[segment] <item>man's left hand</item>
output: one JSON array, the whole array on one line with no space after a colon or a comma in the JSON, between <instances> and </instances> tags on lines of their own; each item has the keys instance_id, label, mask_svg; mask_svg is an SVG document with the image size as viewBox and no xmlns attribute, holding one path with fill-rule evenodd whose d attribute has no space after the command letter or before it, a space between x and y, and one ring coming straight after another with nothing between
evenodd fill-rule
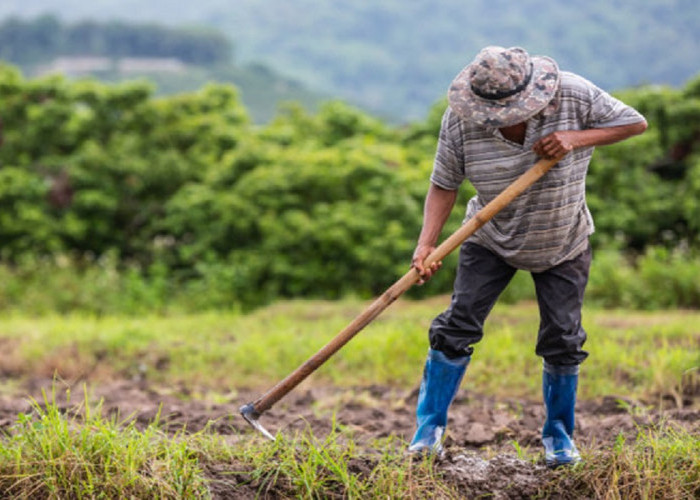
<instances>
[{"instance_id":1,"label":"man's left hand","mask_svg":"<svg viewBox=\"0 0 700 500\"><path fill-rule=\"evenodd\" d=\"M562 157L574 149L576 146L575 138L577 134L577 131L557 131L546 136L535 143L532 150L541 157L548 159L558 158Z\"/></svg>"}]
</instances>

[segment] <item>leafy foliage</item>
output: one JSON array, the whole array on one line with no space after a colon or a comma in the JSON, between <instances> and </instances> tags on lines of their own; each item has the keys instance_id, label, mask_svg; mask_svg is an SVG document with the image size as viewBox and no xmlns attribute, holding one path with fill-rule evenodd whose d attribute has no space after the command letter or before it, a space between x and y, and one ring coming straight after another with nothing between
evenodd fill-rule
<instances>
[{"instance_id":1,"label":"leafy foliage","mask_svg":"<svg viewBox=\"0 0 700 500\"><path fill-rule=\"evenodd\" d=\"M640 250L650 244L697 246L700 216L698 171L700 167L700 99L696 90L700 79L696 76L682 92L665 87L652 86L624 92L620 97L645 115L650 125L646 133L614 146L600 149L591 165L591 173L588 178L588 201L594 214L600 239L605 244L618 240L622 247Z\"/></svg>"},{"instance_id":2,"label":"leafy foliage","mask_svg":"<svg viewBox=\"0 0 700 500\"><path fill-rule=\"evenodd\" d=\"M147 280L108 281L113 287L131 289L127 296L138 297L140 286L156 285L155 295L142 303L159 307L173 288L201 298L196 303L219 306L231 302L248 307L282 297L312 296L330 298L350 294L366 297L379 293L406 271L422 219L422 210L443 103L435 106L426 122L397 129L342 102L328 102L315 115L289 104L265 127L253 127L234 87L210 84L199 92L166 98L153 98L152 88L142 82L108 86L91 81L69 82L58 77L27 81L13 68L0 68L0 106L3 123L0 157L0 247L3 261L23 274L38 262L58 262L66 258L89 277L101 269L140 274ZM695 80L684 90L650 87L630 91L623 97L647 115L652 127L645 135L598 152L589 175L589 201L599 228L593 240L597 249L615 248L653 255L639 261L645 281L660 286L672 271L675 294L631 299L630 304L699 305L695 274L686 279L682 273L695 268L699 238L700 161L698 157L698 94ZM466 184L444 232L452 232L462 221L462 208L474 191ZM439 273L429 287L415 289L414 296L450 290L451 272ZM85 300L72 295L60 309ZM447 269L455 264L454 255L446 263Z\"/></svg>"}]
</instances>

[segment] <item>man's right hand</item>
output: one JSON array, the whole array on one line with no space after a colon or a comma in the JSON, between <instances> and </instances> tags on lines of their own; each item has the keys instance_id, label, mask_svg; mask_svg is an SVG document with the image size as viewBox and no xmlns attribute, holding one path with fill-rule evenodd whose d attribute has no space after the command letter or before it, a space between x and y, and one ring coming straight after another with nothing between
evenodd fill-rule
<instances>
[{"instance_id":1,"label":"man's right hand","mask_svg":"<svg viewBox=\"0 0 700 500\"><path fill-rule=\"evenodd\" d=\"M457 190L448 190L431 183L425 200L423 225L418 239L418 243L412 258L412 267L416 269L421 277L417 284L423 284L442 266L442 262L437 262L428 267L424 265L425 260L435 249L435 244L457 198Z\"/></svg>"},{"instance_id":2,"label":"man's right hand","mask_svg":"<svg viewBox=\"0 0 700 500\"><path fill-rule=\"evenodd\" d=\"M429 266L425 266L424 263L425 259L437 248L433 246L419 244L415 249L412 260L412 265L418 272L420 276L419 285L423 284L428 280L439 270L442 265L442 261L436 262Z\"/></svg>"}]
</instances>

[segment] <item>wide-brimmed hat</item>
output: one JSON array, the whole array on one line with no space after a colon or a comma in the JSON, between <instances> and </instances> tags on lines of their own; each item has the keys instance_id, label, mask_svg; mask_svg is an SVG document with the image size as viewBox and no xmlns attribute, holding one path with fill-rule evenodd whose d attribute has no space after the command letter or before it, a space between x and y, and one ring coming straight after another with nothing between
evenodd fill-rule
<instances>
[{"instance_id":1,"label":"wide-brimmed hat","mask_svg":"<svg viewBox=\"0 0 700 500\"><path fill-rule=\"evenodd\" d=\"M472 63L465 67L452 82L448 92L448 98L451 108L461 117L469 122L488 127L500 128L523 122L544 109L553 99L559 86L560 74L557 63L551 58L544 56L530 56L525 49L518 47L506 48L495 46L490 46L481 50Z\"/></svg>"}]
</instances>

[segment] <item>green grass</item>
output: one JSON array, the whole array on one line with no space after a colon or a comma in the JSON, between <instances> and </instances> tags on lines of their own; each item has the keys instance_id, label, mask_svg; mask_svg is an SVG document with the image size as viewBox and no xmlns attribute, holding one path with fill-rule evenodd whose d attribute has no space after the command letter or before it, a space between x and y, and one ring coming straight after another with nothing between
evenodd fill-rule
<instances>
[{"instance_id":1,"label":"green grass","mask_svg":"<svg viewBox=\"0 0 700 500\"><path fill-rule=\"evenodd\" d=\"M251 476L251 482L260 492L274 491L304 498L327 498L341 495L346 498L417 498L456 497L456 491L453 486L445 483L430 457L420 460L414 460L405 454L405 443L399 443L395 438L387 438L374 441L368 447L361 447L353 441L351 433L334 425L328 436L323 439L316 438L308 429L289 437L279 435L274 443L254 443L234 454L236 460L253 465L255 471Z\"/></svg>"},{"instance_id":2,"label":"green grass","mask_svg":"<svg viewBox=\"0 0 700 500\"><path fill-rule=\"evenodd\" d=\"M274 443L251 439L231 445L205 430L195 434L179 434L171 437L160 431L156 421L140 432L132 423L119 423L101 416L99 405L91 407L87 399L76 411L80 416L67 417L49 398L42 404L36 403L31 414L21 414L0 441L0 489L4 498L208 498L219 483L231 493L233 489L263 496L317 498L342 495L349 498L365 498L370 496L428 498L435 492L443 492L452 497L450 486L442 484L429 459L412 464L403 453L403 445L392 438L372 442L371 451L359 448L349 435L334 425L327 438L319 439L308 429L289 437L280 435ZM218 476L207 475L204 468L213 463L223 472Z\"/></svg>"},{"instance_id":3,"label":"green grass","mask_svg":"<svg viewBox=\"0 0 700 500\"><path fill-rule=\"evenodd\" d=\"M36 318L13 314L0 319L0 338L4 339L0 361L5 369L18 376L59 376L68 380L86 378L96 381L115 377L138 378L154 384L182 387L188 390L227 393L241 387L263 388L280 380L323 346L365 308L366 302L348 300L339 302L299 301L282 302L250 314L220 313L144 317L120 316L52 315ZM700 338L700 312L678 311L635 312L586 309L584 315L590 358L582 365L582 399L614 394L646 399L680 392L683 374L700 366L700 354L697 348ZM407 389L418 384L427 346L427 329L431 319L447 305L447 297L421 301L398 301L310 377L309 383L349 386L379 383ZM485 338L477 347L465 382L472 391L500 396L539 397L540 360L534 353L539 318L536 304L522 303L515 305L497 305L486 324ZM522 373L503 382L502 373Z\"/></svg>"},{"instance_id":4,"label":"green grass","mask_svg":"<svg viewBox=\"0 0 700 500\"><path fill-rule=\"evenodd\" d=\"M658 498L669 499L687 499L700 497L700 437L673 425L661 423L655 426L639 430L635 439L629 442L620 434L613 449L606 453L588 453L583 455L584 461L579 466L561 475L562 481L552 488L562 494L573 489L580 497L637 500Z\"/></svg>"},{"instance_id":5,"label":"green grass","mask_svg":"<svg viewBox=\"0 0 700 500\"><path fill-rule=\"evenodd\" d=\"M0 440L0 489L6 498L209 498L213 491L237 492L240 496L285 498L461 498L460 484L429 457L415 461L404 455L405 445L393 438L384 438L360 445L351 431L334 423L326 438L318 438L308 429L289 436L279 434L274 442L257 439L223 440L206 429L198 433L169 436L159 430L157 421L140 430L129 423L121 423L102 417L99 405L93 406L85 399L72 417L62 412L48 397L43 405L36 403L31 414L21 414ZM537 495L543 498L683 499L696 497L700 491L700 437L677 427L661 423L653 427L641 428L636 437L627 441L621 435L610 451L582 449L584 462L576 467L543 474ZM519 458L534 461L524 449L517 449ZM206 473L208 467L215 467L219 474Z\"/></svg>"},{"instance_id":6,"label":"green grass","mask_svg":"<svg viewBox=\"0 0 700 500\"><path fill-rule=\"evenodd\" d=\"M8 496L22 498L205 498L218 488L253 496L316 498L460 498L464 493L439 465L428 461L411 462L404 457L405 443L395 438L369 441L335 422L327 436L316 436L310 430L278 436L274 443L246 436L220 436L207 429L197 433L166 434L157 421L144 428L103 416L99 404L80 399L75 413L59 410L49 395L7 428L0 440L0 490ZM52 315L33 318L15 313L0 318L0 364L13 380L37 376L54 376L97 384L119 378L138 378L152 386L187 388L192 398L231 393L244 388L266 389L311 356L367 305L360 300L335 302L285 301L250 314L222 313L140 317L126 316ZM682 396L684 380L697 385L700 312L683 311L630 312L586 309L584 316L590 354L582 369L579 399L613 395L637 398L653 403L658 396ZM636 437L620 438L612 450L583 449L584 465L543 478L540 496L623 498L691 498L699 493L700 438L684 429L663 424L640 428ZM314 374L307 383L348 387L379 383L405 389L417 387L427 347L426 333L430 320L446 306L448 297L419 301L400 300ZM541 362L533 353L539 317L536 304L498 305L487 322L485 339L478 345L464 385L475 392L501 397L539 398ZM515 443L513 454L530 462L537 459L528 448ZM519 373L518 377L504 377L503 373Z\"/></svg>"},{"instance_id":7,"label":"green grass","mask_svg":"<svg viewBox=\"0 0 700 500\"><path fill-rule=\"evenodd\" d=\"M178 436L170 438L160 431L156 421L143 431L136 430L133 423L122 423L104 418L101 414L99 405L91 407L86 400L80 409L80 417L67 417L58 410L53 398L46 397L43 403L35 402L32 413L19 415L2 440L0 447L0 489L4 497L21 498L181 498L194 498L208 493L208 487L200 468L197 455L189 446L185 438Z\"/></svg>"}]
</instances>

